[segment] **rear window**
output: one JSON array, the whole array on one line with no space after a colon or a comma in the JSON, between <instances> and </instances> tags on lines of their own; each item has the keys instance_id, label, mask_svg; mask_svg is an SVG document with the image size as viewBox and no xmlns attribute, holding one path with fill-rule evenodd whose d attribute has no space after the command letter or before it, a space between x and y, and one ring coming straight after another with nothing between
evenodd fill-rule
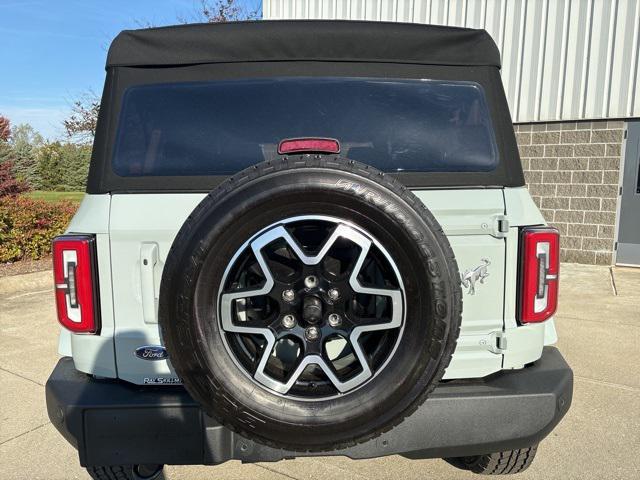
<instances>
[{"instance_id":1,"label":"rear window","mask_svg":"<svg viewBox=\"0 0 640 480\"><path fill-rule=\"evenodd\" d=\"M475 82L362 78L312 78L296 77L134 86L125 91L114 152L113 169L119 176L188 176L229 175L261 161L275 157L278 143L283 139L297 137L327 137L339 139L342 149L341 154L388 172L488 172L498 166L498 152L489 113L482 88Z\"/></svg>"}]
</instances>

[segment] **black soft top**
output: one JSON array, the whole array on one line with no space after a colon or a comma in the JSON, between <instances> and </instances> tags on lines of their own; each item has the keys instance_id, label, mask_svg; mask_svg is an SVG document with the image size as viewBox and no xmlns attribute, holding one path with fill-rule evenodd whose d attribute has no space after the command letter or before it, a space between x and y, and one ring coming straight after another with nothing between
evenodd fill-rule
<instances>
[{"instance_id":1,"label":"black soft top","mask_svg":"<svg viewBox=\"0 0 640 480\"><path fill-rule=\"evenodd\" d=\"M120 115L125 96L134 87L150 85L300 77L427 79L446 81L474 82L484 89L498 148L499 164L491 171L394 172L389 174L411 188L495 188L524 185L524 179L506 98L500 76L500 54L492 38L483 30L403 23L316 20L294 21L287 20L185 25L120 32L108 52L106 81L100 109L87 187L88 193L189 192L207 192L225 180L226 175L157 175L119 176L112 165L121 119Z\"/></svg>"},{"instance_id":2,"label":"black soft top","mask_svg":"<svg viewBox=\"0 0 640 480\"><path fill-rule=\"evenodd\" d=\"M500 56L497 46L485 30L404 23L353 21L304 20L300 21L256 21L184 25L124 31L117 36L109 50L106 67L127 66L170 66L236 62L309 61L380 62L452 66L489 66L500 67Z\"/></svg>"}]
</instances>

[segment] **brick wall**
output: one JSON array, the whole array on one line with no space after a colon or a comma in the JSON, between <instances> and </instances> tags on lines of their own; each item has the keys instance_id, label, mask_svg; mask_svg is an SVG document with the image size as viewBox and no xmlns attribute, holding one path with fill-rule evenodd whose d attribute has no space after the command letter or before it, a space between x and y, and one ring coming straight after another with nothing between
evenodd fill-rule
<instances>
[{"instance_id":1,"label":"brick wall","mask_svg":"<svg viewBox=\"0 0 640 480\"><path fill-rule=\"evenodd\" d=\"M608 265L612 263L620 164L624 125L622 121L579 122L527 124L514 125L527 184L533 198L547 221L558 228L561 234L561 260L568 262Z\"/></svg>"}]
</instances>

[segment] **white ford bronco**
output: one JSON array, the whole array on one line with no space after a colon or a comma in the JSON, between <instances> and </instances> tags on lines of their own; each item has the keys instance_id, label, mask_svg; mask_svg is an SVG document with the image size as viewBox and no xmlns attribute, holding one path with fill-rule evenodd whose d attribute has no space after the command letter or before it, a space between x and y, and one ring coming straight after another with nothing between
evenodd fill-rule
<instances>
[{"instance_id":1,"label":"white ford bronco","mask_svg":"<svg viewBox=\"0 0 640 480\"><path fill-rule=\"evenodd\" d=\"M558 299L559 233L548 226L528 194L500 76L500 55L486 31L410 24L318 21L264 21L182 26L121 32L108 50L105 85L85 197L66 234L54 240L55 293L60 324L59 361L46 386L48 413L55 427L78 449L80 462L95 479L160 478L164 464L219 464L232 459L258 463L300 456L340 455L362 459L398 453L409 458L443 458L456 467L484 474L516 473L530 466L538 444L566 414L572 399L572 373L557 349L553 317Z\"/></svg>"}]
</instances>

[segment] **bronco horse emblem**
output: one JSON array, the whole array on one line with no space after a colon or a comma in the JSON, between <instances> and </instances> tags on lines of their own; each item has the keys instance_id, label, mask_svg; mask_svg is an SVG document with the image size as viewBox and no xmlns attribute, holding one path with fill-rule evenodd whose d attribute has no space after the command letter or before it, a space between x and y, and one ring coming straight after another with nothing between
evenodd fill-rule
<instances>
[{"instance_id":1,"label":"bronco horse emblem","mask_svg":"<svg viewBox=\"0 0 640 480\"><path fill-rule=\"evenodd\" d=\"M461 276L461 282L464 287L469 289L467 293L470 295L475 295L475 290L476 282L484 283L484 279L488 277L489 275L487 268L491 263L488 259L482 258L481 260L483 264L472 269L468 269Z\"/></svg>"}]
</instances>

